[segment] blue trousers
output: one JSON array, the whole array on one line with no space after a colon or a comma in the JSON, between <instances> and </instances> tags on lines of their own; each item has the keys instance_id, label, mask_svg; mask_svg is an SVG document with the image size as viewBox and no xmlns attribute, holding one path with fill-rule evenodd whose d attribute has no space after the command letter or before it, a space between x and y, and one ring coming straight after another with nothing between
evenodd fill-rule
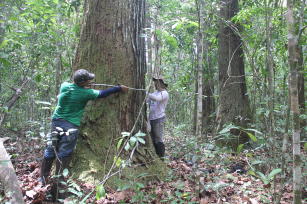
<instances>
[{"instance_id":1,"label":"blue trousers","mask_svg":"<svg viewBox=\"0 0 307 204\"><path fill-rule=\"evenodd\" d=\"M73 152L76 146L78 134L79 134L79 131L75 131L77 132L72 133L67 136L67 135L58 136L58 140L55 145L55 148L50 146L47 146L44 151L44 158L47 159L53 159L57 156L61 159L64 157L70 156ZM62 128L66 133L69 129L78 129L78 126L75 125L63 119L52 119L51 130L52 131L53 131L58 127Z\"/></svg>"}]
</instances>

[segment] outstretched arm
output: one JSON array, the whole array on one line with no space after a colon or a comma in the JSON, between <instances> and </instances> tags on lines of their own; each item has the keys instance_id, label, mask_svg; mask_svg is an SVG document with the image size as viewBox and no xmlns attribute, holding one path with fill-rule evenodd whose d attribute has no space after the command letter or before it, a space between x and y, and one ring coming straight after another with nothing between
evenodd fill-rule
<instances>
[{"instance_id":1,"label":"outstretched arm","mask_svg":"<svg viewBox=\"0 0 307 204\"><path fill-rule=\"evenodd\" d=\"M123 91L123 92L127 92L128 90L128 88L127 87L123 85L118 85L120 86L117 86L103 90L99 90L99 94L97 98L103 98L115 93Z\"/></svg>"}]
</instances>

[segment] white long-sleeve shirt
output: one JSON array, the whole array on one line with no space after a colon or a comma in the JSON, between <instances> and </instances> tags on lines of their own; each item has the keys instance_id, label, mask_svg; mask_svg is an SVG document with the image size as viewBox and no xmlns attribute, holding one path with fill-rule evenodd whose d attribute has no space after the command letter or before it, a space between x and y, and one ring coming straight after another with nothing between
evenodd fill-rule
<instances>
[{"instance_id":1,"label":"white long-sleeve shirt","mask_svg":"<svg viewBox=\"0 0 307 204\"><path fill-rule=\"evenodd\" d=\"M156 91L148 95L149 100L148 101L150 109L149 116L149 120L154 120L165 117L165 110L168 102L169 96L168 92L165 90L161 91Z\"/></svg>"}]
</instances>

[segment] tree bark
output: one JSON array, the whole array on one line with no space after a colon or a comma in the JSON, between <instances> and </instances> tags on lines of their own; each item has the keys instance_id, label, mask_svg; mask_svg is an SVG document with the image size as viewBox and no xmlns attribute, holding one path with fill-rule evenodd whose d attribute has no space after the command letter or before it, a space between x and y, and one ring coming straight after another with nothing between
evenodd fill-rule
<instances>
[{"instance_id":1,"label":"tree bark","mask_svg":"<svg viewBox=\"0 0 307 204\"><path fill-rule=\"evenodd\" d=\"M206 97L203 97L203 132L207 133L212 132L212 128L213 126L212 121L213 121L211 116L214 111L215 113L215 101L213 96L214 92L214 76L211 65L211 61L212 61L211 57L209 53L209 41L205 39L208 39L207 33L207 29L209 28L210 17L209 19L208 16L204 18L204 64L205 68L204 67L203 88L203 95Z\"/></svg>"},{"instance_id":2,"label":"tree bark","mask_svg":"<svg viewBox=\"0 0 307 204\"><path fill-rule=\"evenodd\" d=\"M293 126L294 128L292 137L293 141L293 193L294 197L292 202L296 204L302 203L301 199L302 197L302 180L301 167L302 163L300 149L300 122L299 117L300 113L299 109L298 86L298 64L299 60L298 45L298 33L295 28L296 22L294 15L293 6L294 4L292 0L287 0L287 8L288 8L286 17L288 30L288 52L289 58L288 58L290 69L290 83L289 81L290 91L291 110L293 117Z\"/></svg>"},{"instance_id":3,"label":"tree bark","mask_svg":"<svg viewBox=\"0 0 307 204\"><path fill-rule=\"evenodd\" d=\"M146 34L147 32L146 39L146 46L147 64L147 72L150 77L152 75L153 65L153 55L152 48L153 50L152 39L152 34L153 36L152 27L152 23L153 19L151 16L150 10L150 6L149 2L146 2L146 12L147 14L145 20L146 18Z\"/></svg>"},{"instance_id":4,"label":"tree bark","mask_svg":"<svg viewBox=\"0 0 307 204\"><path fill-rule=\"evenodd\" d=\"M198 20L199 26L198 30L197 43L197 90L197 97L196 120L196 128L195 135L200 137L202 134L202 129L203 103L203 53L203 28L204 24L203 13L203 7L204 5L203 0L197 0L196 2L198 9Z\"/></svg>"},{"instance_id":5,"label":"tree bark","mask_svg":"<svg viewBox=\"0 0 307 204\"><path fill-rule=\"evenodd\" d=\"M296 2L299 3L300 11L299 18L299 27L298 46L298 50L297 50L299 54L298 63L298 96L300 112L301 115L305 114L305 86L304 81L305 83L304 74L305 73L304 66L304 56L302 46L303 43L301 38L301 34L304 33L304 29L306 29L306 25L304 23L304 19L305 3L307 2L302 1L300 2ZM300 119L300 124L302 140L307 140L307 136L305 133L304 128L306 125L306 119Z\"/></svg>"},{"instance_id":6,"label":"tree bark","mask_svg":"<svg viewBox=\"0 0 307 204\"><path fill-rule=\"evenodd\" d=\"M0 138L0 179L2 184L4 184L4 188L6 197L10 198L10 199L9 203L16 204L22 204L24 203L23 196L22 192L20 188L18 179L15 172L14 168L10 160L10 158L6 151L4 146L3 143L4 142L10 138Z\"/></svg>"},{"instance_id":7,"label":"tree bark","mask_svg":"<svg viewBox=\"0 0 307 204\"><path fill-rule=\"evenodd\" d=\"M248 122L251 120L249 104L245 79L242 42L238 34L240 27L228 21L238 12L238 0L221 0L221 20L219 31L219 57L218 61L219 67L219 85L220 89L219 104L216 118L218 125L217 130L222 129L225 124L233 123L234 124L241 127L246 127ZM237 130L231 130L231 133L240 138L230 141L230 145L234 147L247 141L248 139L247 135Z\"/></svg>"},{"instance_id":8,"label":"tree bark","mask_svg":"<svg viewBox=\"0 0 307 204\"><path fill-rule=\"evenodd\" d=\"M151 39L152 51L152 66L151 64L152 70L152 74L155 75L160 75L161 73L161 58L160 53L161 43L156 31L160 29L160 27L158 19L160 12L160 7L161 7L158 2L157 5L153 8L152 17L153 15L152 26L152 35Z\"/></svg>"},{"instance_id":9,"label":"tree bark","mask_svg":"<svg viewBox=\"0 0 307 204\"><path fill-rule=\"evenodd\" d=\"M74 64L74 70L81 68L88 69L96 74L96 82L110 84L122 84L136 88L145 88L145 50L144 39L141 35L144 27L144 1L130 0L92 0L85 3L84 23L82 28L80 42L77 51ZM73 162L73 171L76 176L83 180L95 182L99 178L103 178L109 172L110 174L110 168L113 164L115 155L117 154L116 145L121 137L121 132L130 132L134 126L136 127L134 133L138 131L145 131L145 121L146 111L142 109L145 96L145 92L135 91L130 91L126 94L119 94L110 96L107 98L91 102L87 105L86 112L81 125L81 133ZM152 172L157 175L163 175L163 169L164 165L158 165L162 168L157 168L154 162L158 162L152 152L151 140L146 135L146 144L136 150L132 164L137 164L138 166L134 168L125 168L130 173L125 173L125 178L133 177L142 172ZM115 185L116 181L123 182L123 178L114 177L109 181L111 185ZM146 179L153 179L151 173Z\"/></svg>"},{"instance_id":10,"label":"tree bark","mask_svg":"<svg viewBox=\"0 0 307 204\"><path fill-rule=\"evenodd\" d=\"M268 105L269 113L267 125L269 134L271 138L273 137L274 133L274 125L274 99L275 101L274 94L274 73L272 49L272 10L270 2L270 1L265 0L266 10L266 14L265 19L266 25L266 29L265 33L266 37L266 64L268 84L268 93L267 91L268 101L267 100Z\"/></svg>"}]
</instances>

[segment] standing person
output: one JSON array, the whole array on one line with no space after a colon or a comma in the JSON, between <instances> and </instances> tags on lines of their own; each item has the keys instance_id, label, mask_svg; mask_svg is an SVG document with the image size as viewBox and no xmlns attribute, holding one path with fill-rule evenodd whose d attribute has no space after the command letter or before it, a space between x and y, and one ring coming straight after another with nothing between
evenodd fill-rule
<instances>
[{"instance_id":1,"label":"standing person","mask_svg":"<svg viewBox=\"0 0 307 204\"><path fill-rule=\"evenodd\" d=\"M84 69L78 69L73 76L73 83L64 82L61 86L57 105L52 117L51 131L53 132L61 129L62 132L69 132L69 134L57 134L57 141L52 145L47 145L44 151L44 157L41 165L40 178L43 185L45 185L47 177L49 176L53 161L56 160L56 175L60 175L64 169L68 167L71 160L73 151L76 147L77 139L79 131L78 130L87 101L106 97L117 92L128 92L128 87L121 85L104 90L98 90L90 89L90 83L96 76ZM52 186L51 192L55 201L57 198L57 191L58 180L56 186Z\"/></svg>"},{"instance_id":2,"label":"standing person","mask_svg":"<svg viewBox=\"0 0 307 204\"><path fill-rule=\"evenodd\" d=\"M164 128L165 120L166 116L165 111L168 101L169 97L169 95L166 89L168 86L168 84L164 82L163 78L161 77L153 77L154 84L156 91L152 93L148 94L148 100L150 112L149 113L149 117L151 129L150 133L155 149L157 155L161 158L163 158L165 154L165 146L163 140Z\"/></svg>"}]
</instances>

